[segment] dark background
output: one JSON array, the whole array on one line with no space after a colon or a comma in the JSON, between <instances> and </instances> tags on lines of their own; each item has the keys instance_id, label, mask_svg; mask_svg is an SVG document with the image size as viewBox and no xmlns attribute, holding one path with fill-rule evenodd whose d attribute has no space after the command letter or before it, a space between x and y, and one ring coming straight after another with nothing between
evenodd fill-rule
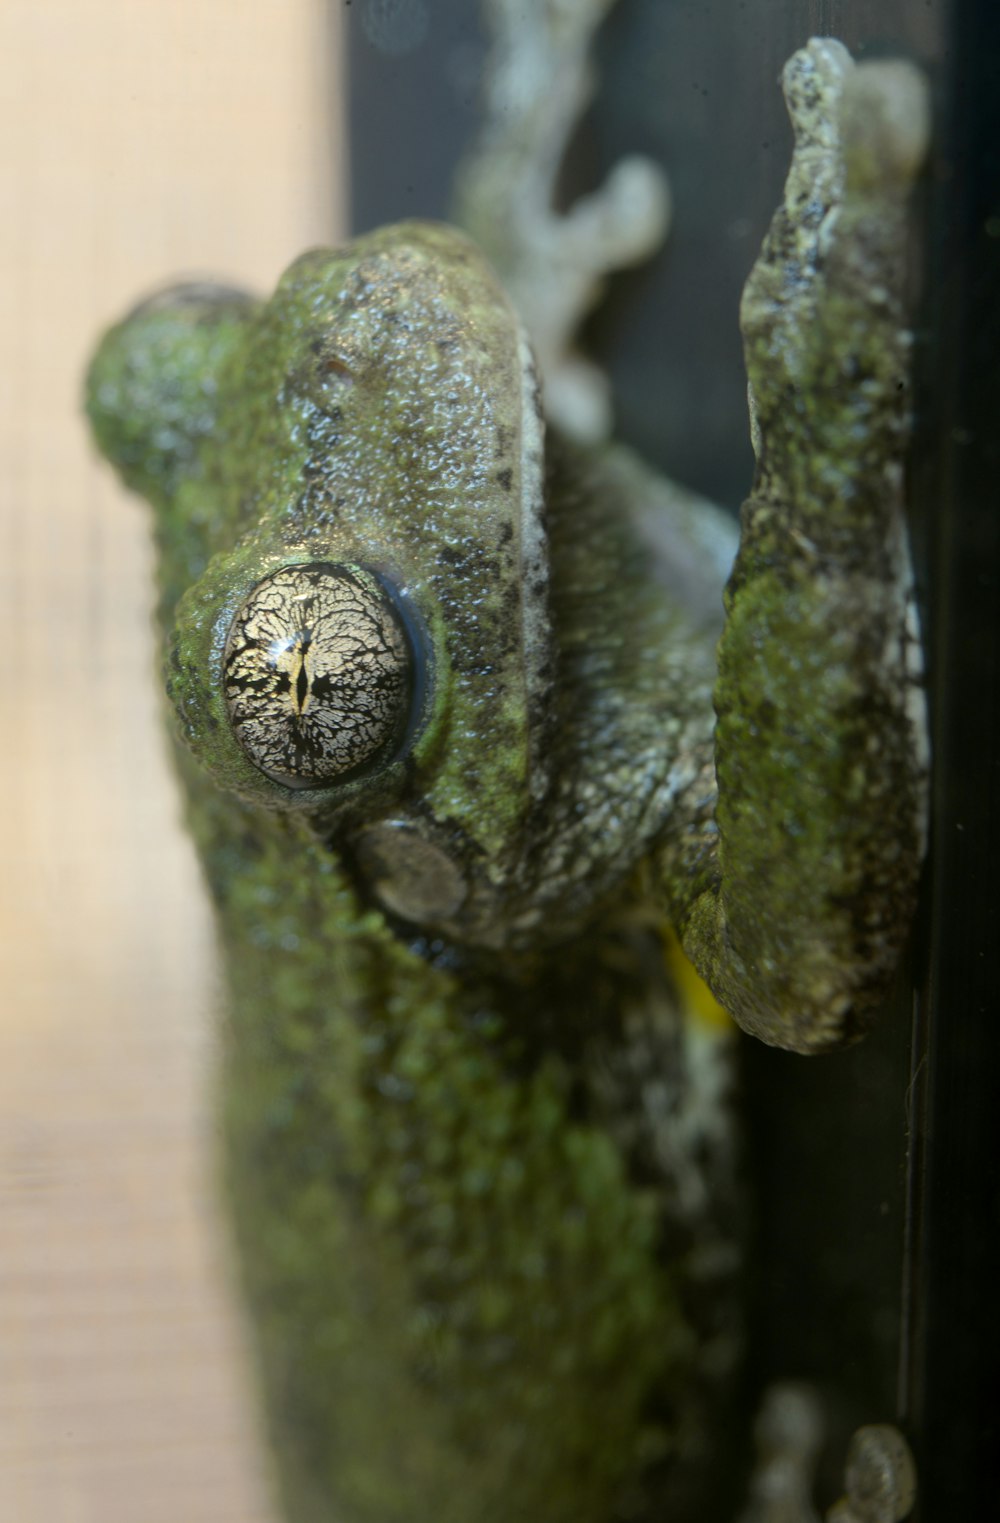
<instances>
[{"instance_id":1,"label":"dark background","mask_svg":"<svg viewBox=\"0 0 1000 1523\"><path fill-rule=\"evenodd\" d=\"M570 190L589 187L621 153L647 151L670 170L674 221L665 251L646 268L617 277L587 333L591 350L613 373L620 434L674 476L735 509L749 484L751 467L737 317L739 293L781 188L791 141L777 80L785 58L812 34L836 34L859 56L906 54L925 66L933 86L937 129L922 210L923 299L916 323L917 411L910 491L914 548L927 637L935 759L933 847L909 964L875 1034L857 1050L809 1061L745 1044L749 1169L760 1185L752 1306L751 1386L791 1374L816 1380L828 1400L837 1452L857 1422L899 1421L919 1458L922 1523L995 1513L1000 1479L1000 1129L997 1119L1000 1043L995 1031L998 923L998 461L1000 309L1000 5L982 0L619 0L598 40L601 89L570 156ZM408 216L447 216L451 171L474 128L484 49L473 0L346 0L353 230Z\"/></svg>"}]
</instances>

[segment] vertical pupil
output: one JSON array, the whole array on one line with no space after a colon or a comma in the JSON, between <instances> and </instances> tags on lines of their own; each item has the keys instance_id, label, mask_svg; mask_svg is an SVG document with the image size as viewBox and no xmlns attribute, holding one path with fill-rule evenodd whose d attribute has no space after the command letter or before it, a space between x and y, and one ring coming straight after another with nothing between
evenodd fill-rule
<instances>
[{"instance_id":1,"label":"vertical pupil","mask_svg":"<svg viewBox=\"0 0 1000 1523\"><path fill-rule=\"evenodd\" d=\"M364 567L317 562L280 568L260 580L238 610L228 635L224 661L225 699L236 738L251 762L265 775L294 788L319 787L383 757L400 742L408 715L413 685L412 657L404 626L383 585Z\"/></svg>"},{"instance_id":2,"label":"vertical pupil","mask_svg":"<svg viewBox=\"0 0 1000 1523\"><path fill-rule=\"evenodd\" d=\"M309 690L309 683L305 663L305 657L311 643L311 631L305 630L299 636L297 642L299 649L300 662L296 682L296 694L298 706L300 713L304 706Z\"/></svg>"}]
</instances>

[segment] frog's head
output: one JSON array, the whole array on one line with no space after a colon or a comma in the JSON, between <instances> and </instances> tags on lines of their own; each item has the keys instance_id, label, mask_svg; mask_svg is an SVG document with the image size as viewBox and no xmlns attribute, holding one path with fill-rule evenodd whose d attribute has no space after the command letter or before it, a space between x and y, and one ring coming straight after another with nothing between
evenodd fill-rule
<instances>
[{"instance_id":1,"label":"frog's head","mask_svg":"<svg viewBox=\"0 0 1000 1523\"><path fill-rule=\"evenodd\" d=\"M522 853L526 816L545 788L544 696L549 652L542 506L542 435L534 368L519 322L489 269L469 241L445 227L411 223L379 232L338 251L314 251L295 262L267 304L218 288L187 285L141 306L107 335L90 369L88 408L100 447L156 508L168 685L183 739L223 787L267 808L305 812L321 829L345 832L384 901L411 920L448 923L475 901L478 920Z\"/></svg>"}]
</instances>

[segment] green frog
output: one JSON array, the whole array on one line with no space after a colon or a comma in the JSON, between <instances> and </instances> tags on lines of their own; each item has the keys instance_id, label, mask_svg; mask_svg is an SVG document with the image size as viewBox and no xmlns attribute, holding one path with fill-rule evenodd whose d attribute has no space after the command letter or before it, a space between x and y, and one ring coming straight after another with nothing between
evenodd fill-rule
<instances>
[{"instance_id":1,"label":"green frog","mask_svg":"<svg viewBox=\"0 0 1000 1523\"><path fill-rule=\"evenodd\" d=\"M740 527L607 441L606 395L572 349L572 330L603 271L659 237L668 203L656 172L637 164L555 232L547 204L523 221L482 211L490 165L536 174L534 145L501 88L540 35L513 23L498 32L494 111L463 204L508 284L465 232L410 221L297 259L266 302L224 287L185 284L143 303L104 337L87 378L87 407L99 447L154 508L164 669L189 820L215 905L230 987L220 1085L227 1182L283 1503L289 1523L577 1523L717 1516L739 1363L743 1199L731 1102L732 1021L771 1044L810 1054L858 1037L882 998L907 932L923 848L926 764L919 650L901 509L902 456L907 439L906 204L927 137L922 82L902 65L855 66L839 43L814 39L785 69L797 145L784 198L748 283L742 308L757 470ZM537 68L533 109L561 112L565 136L584 96L586 38L605 6L541 3L531 13L576 91L553 105L552 74ZM530 335L511 297L562 258L562 316ZM755 1519L806 1517L761 1501Z\"/></svg>"}]
</instances>

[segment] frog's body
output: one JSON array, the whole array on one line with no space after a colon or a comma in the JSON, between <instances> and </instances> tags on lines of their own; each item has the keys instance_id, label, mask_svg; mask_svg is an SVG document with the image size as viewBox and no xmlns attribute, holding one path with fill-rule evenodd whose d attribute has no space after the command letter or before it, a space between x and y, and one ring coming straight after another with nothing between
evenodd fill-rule
<instances>
[{"instance_id":1,"label":"frog's body","mask_svg":"<svg viewBox=\"0 0 1000 1523\"><path fill-rule=\"evenodd\" d=\"M239 829L239 805L191 810L233 957L226 1082L230 1185L247 1288L261 1338L264 1378L290 1518L304 1519L456 1520L497 1518L598 1519L681 1504L705 1481L706 1443L718 1431L739 1346L735 1235L740 1222L729 1133L723 1119L727 1072L715 1035L685 1033L652 929L624 921L541 977L501 979L471 966L441 967L394 935L305 829L272 815L263 829Z\"/></svg>"},{"instance_id":2,"label":"frog's body","mask_svg":"<svg viewBox=\"0 0 1000 1523\"><path fill-rule=\"evenodd\" d=\"M653 842L677 795L710 756L714 649L733 534L723 518L655 482L628 454L589 454L551 440L546 456L515 448L523 408L541 445L533 370L505 296L464 237L443 227L411 223L298 262L264 310L195 289L132 317L148 331L129 358L153 356L185 325L193 348L223 324L238 383L220 385L214 427L160 528L169 686L191 744L212 746L227 714L206 673L221 662L232 613L263 571L287 563L361 560L391 574L417 608L433 607L426 589L462 589L439 647L428 619L420 633L436 693L407 777L386 781L381 817L367 795L314 812L318 790L287 790L291 813L265 811L226 797L181 752L191 819L219 911L233 990L226 1088L233 1198L295 1517L326 1517L331 1496L345 1518L437 1519L506 1516L603 1519L623 1485L680 1453L669 1484L688 1486L708 1403L735 1362L735 1190L725 1105L727 1033L686 1031L662 953L660 925L636 876L637 841ZM427 312L482 301L502 316L510 411L497 420L484 385L467 423L468 358L460 344L419 350ZM219 761L268 803L281 794L229 739ZM356 415L407 407L402 355L408 347L412 395L407 425L374 423L355 449ZM538 645L536 687L560 670L558 708L525 691L521 643ZM271 468L265 479L240 469L266 430ZM649 576L654 530L673 548L662 578ZM392 499L384 488L403 439L406 486ZM273 413L247 396L247 373L283 402ZM336 829L350 845L346 869L322 839ZM488 521L475 542L468 537L467 501ZM495 556L538 560L498 575ZM505 703L496 669L515 656ZM535 528L547 480L544 550ZM377 292L378 306L354 307L355 293ZM177 612L175 587L196 584Z\"/></svg>"},{"instance_id":3,"label":"frog's body","mask_svg":"<svg viewBox=\"0 0 1000 1523\"><path fill-rule=\"evenodd\" d=\"M808 1051L855 1033L890 975L912 901L922 839L922 782L898 509L906 360L897 268L913 154L859 131L846 192L838 113L851 65L836 43L798 54L800 156L745 311L760 462L715 661L733 535L714 511L653 478L628 452L571 445L545 432L529 345L508 299L473 244L447 228L411 223L296 262L268 304L191 286L140 309L108 336L92 368L89 405L100 443L157 509L168 688L179 719L181 769L229 960L231 999L225 1077L229 1178L288 1511L295 1523L601 1519L696 1515L721 1475L710 1456L737 1350L738 1195L726 1108L729 1032L697 1018L663 951L667 919L732 1014L767 1039Z\"/></svg>"}]
</instances>

